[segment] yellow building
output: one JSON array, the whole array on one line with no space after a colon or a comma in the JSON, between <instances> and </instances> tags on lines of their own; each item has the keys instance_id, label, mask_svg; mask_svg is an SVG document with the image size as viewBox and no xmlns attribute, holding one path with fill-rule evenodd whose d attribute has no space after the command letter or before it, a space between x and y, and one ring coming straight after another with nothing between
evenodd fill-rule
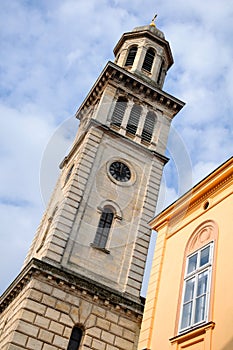
<instances>
[{"instance_id":1,"label":"yellow building","mask_svg":"<svg viewBox=\"0 0 233 350\"><path fill-rule=\"evenodd\" d=\"M233 344L233 223L233 156L191 190L166 209L151 221L151 226L158 232L158 236L150 279L146 304L139 342L138 350L171 350L233 350Z\"/></svg>"}]
</instances>

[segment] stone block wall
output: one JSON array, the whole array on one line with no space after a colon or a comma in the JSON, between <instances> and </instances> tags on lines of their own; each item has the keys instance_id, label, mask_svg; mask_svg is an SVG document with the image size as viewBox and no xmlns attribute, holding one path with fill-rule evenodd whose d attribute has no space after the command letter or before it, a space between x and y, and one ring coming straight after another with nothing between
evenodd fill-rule
<instances>
[{"instance_id":1,"label":"stone block wall","mask_svg":"<svg viewBox=\"0 0 233 350\"><path fill-rule=\"evenodd\" d=\"M72 285L52 276L37 272L3 312L2 311L0 322L0 346L1 350L14 350L18 349L43 350L63 350L67 349L68 344L72 329L75 325L82 326L84 330L84 334L80 348L82 350L92 349L97 350L133 350L137 348L142 313L134 310L121 304L113 303L107 298L105 299L97 295L98 293L91 294L86 290L80 288L76 285Z\"/></svg>"}]
</instances>

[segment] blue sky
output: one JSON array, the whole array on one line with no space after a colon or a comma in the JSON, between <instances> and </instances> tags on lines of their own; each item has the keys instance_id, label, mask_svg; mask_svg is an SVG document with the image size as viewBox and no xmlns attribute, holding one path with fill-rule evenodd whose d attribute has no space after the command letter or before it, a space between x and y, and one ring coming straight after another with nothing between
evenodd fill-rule
<instances>
[{"instance_id":1,"label":"blue sky","mask_svg":"<svg viewBox=\"0 0 233 350\"><path fill-rule=\"evenodd\" d=\"M113 0L42 0L38 1L12 0L1 3L0 16L0 155L0 214L1 218L0 241L1 250L0 261L0 291L3 291L18 273L32 240L58 172L58 166L68 149L77 127L77 121L72 118L82 101L108 60L113 60L113 48L123 32L129 31L137 26L148 24L156 11L158 14L157 27L163 31L172 48L175 63L168 72L164 87L165 91L186 102L186 106L174 119L168 146L168 156L172 159L165 169L159 207L161 209L180 195L232 155L233 117L233 67L232 63L233 51L233 8L230 0L181 0L135 1Z\"/></svg>"}]
</instances>

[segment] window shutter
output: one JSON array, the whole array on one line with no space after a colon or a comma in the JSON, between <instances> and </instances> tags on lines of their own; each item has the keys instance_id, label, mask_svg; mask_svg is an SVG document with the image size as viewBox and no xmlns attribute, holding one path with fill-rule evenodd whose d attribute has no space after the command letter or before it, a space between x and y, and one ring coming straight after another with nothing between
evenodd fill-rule
<instances>
[{"instance_id":1,"label":"window shutter","mask_svg":"<svg viewBox=\"0 0 233 350\"><path fill-rule=\"evenodd\" d=\"M146 53L142 68L147 71L150 72L151 72L152 67L155 55L155 53L153 49L149 48Z\"/></svg>"},{"instance_id":2,"label":"window shutter","mask_svg":"<svg viewBox=\"0 0 233 350\"><path fill-rule=\"evenodd\" d=\"M112 125L119 127L120 127L122 122L123 118L127 105L127 99L126 99L123 97L119 97L117 101L113 112L111 124Z\"/></svg>"},{"instance_id":3,"label":"window shutter","mask_svg":"<svg viewBox=\"0 0 233 350\"><path fill-rule=\"evenodd\" d=\"M156 120L156 116L153 112L149 111L146 116L144 125L142 133L141 138L142 141L151 142L152 137Z\"/></svg>"},{"instance_id":4,"label":"window shutter","mask_svg":"<svg viewBox=\"0 0 233 350\"><path fill-rule=\"evenodd\" d=\"M137 52L137 46L134 46L130 48L126 61L125 66L132 66Z\"/></svg>"},{"instance_id":5,"label":"window shutter","mask_svg":"<svg viewBox=\"0 0 233 350\"><path fill-rule=\"evenodd\" d=\"M137 129L141 113L142 108L141 107L141 106L135 104L132 108L129 118L126 128L126 131L131 134L134 135L136 134Z\"/></svg>"}]
</instances>

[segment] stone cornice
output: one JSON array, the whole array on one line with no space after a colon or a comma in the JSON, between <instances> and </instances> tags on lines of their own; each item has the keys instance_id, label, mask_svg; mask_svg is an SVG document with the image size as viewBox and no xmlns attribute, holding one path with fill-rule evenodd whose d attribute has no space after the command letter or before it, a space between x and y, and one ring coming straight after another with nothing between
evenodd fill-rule
<instances>
[{"instance_id":1,"label":"stone cornice","mask_svg":"<svg viewBox=\"0 0 233 350\"><path fill-rule=\"evenodd\" d=\"M111 82L120 85L122 89L126 86L129 87L132 94L141 94L143 99L148 99L153 104L161 105L160 106L169 110L173 117L182 109L185 103L155 86L143 80L143 79L119 66L111 62L108 62L95 83L87 96L76 113L76 117L81 120L82 114L99 100L106 85Z\"/></svg>"},{"instance_id":2,"label":"stone cornice","mask_svg":"<svg viewBox=\"0 0 233 350\"><path fill-rule=\"evenodd\" d=\"M133 312L141 318L144 306L144 305L139 298L137 303L137 301L131 299L130 296L123 294L92 280L85 276L80 275L76 273L72 273L66 269L57 267L47 262L36 259L32 259L3 294L0 299L0 312L3 312L7 307L23 289L30 280L35 276L43 275L45 277L50 280L55 280L60 285L65 285L72 290L77 290L81 291L83 295L89 294L95 299L102 299L106 305L111 304L118 308L128 312Z\"/></svg>"}]
</instances>

